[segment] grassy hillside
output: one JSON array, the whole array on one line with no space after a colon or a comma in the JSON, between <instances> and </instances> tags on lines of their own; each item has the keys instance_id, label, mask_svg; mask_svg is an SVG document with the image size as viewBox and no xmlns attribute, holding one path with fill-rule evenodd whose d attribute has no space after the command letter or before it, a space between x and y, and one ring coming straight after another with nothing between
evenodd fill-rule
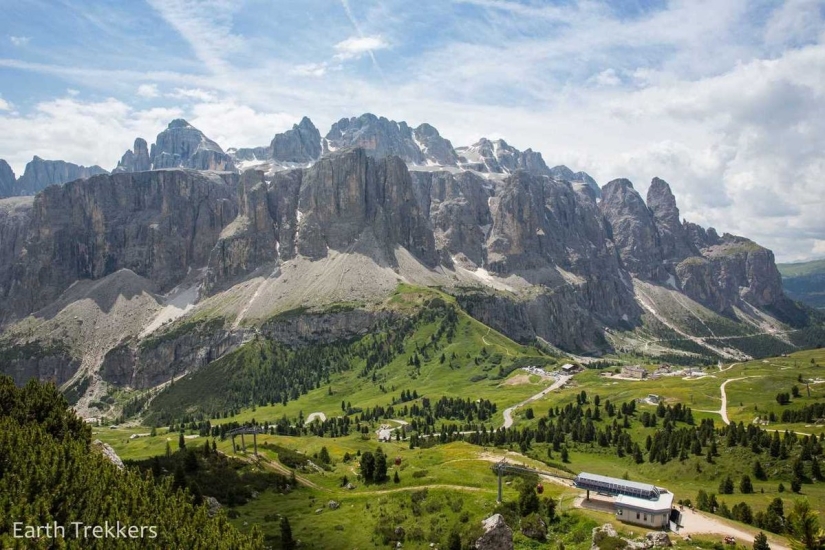
<instances>
[{"instance_id":1,"label":"grassy hillside","mask_svg":"<svg viewBox=\"0 0 825 550\"><path fill-rule=\"evenodd\" d=\"M265 488L245 503L230 509L231 522L244 531L259 525L267 543L278 546L280 514L289 517L295 536L308 548L392 547L403 533L404 548L428 548L431 543L446 547L449 535L456 531L464 544L475 538L480 520L496 511L511 513L523 480L508 477L504 490L505 507L495 504L496 477L489 467L502 458L551 472L591 472L655 483L674 492L677 500L696 500L700 490L713 495L726 511L745 503L760 522L774 499L780 498L787 514L797 500L807 499L815 510L825 508L825 484L814 472L813 458L822 463L822 443L809 438L811 433L825 439L825 423L814 421L782 421L782 414L825 403L825 350L812 350L769 359L702 368L700 377L681 375L638 381L602 376L614 368L578 372L569 385L515 411L515 425L503 443L474 444L458 435L438 435L444 425L467 423L457 418L443 417L435 420L433 436L420 437L414 446L412 422L422 418L402 411L398 402L392 416L359 420L363 430L336 437L320 437L304 431L295 435L259 434L259 457L254 459L249 435L246 450L233 451L231 439L214 438L218 451L252 461L256 470L289 473L288 463L302 456L294 471L303 487L291 492ZM483 362L465 372L430 361L415 380L410 377L406 358L382 367L388 375L387 382L404 381L400 388L416 389L418 397L402 405L422 404L425 395L483 396L499 404L495 417L481 423L487 431L500 426L503 407L545 386L522 371L512 372L506 380L469 382L464 374L484 370ZM401 391L385 393L349 370L332 376L333 396L325 385L285 404L245 409L213 423L278 421L285 414L295 422L301 412L327 411L327 417L341 416L340 402L343 394L358 409L390 405ZM584 391L587 396L583 409L593 409L598 394L601 414L597 418L588 413L578 418L583 422L592 418L596 431L619 427L625 420L608 414L607 404L636 403L624 433L643 450L641 462L630 453L618 453L614 443L577 440L585 431L570 424L561 446L567 449L567 463L551 441L539 441L538 428L549 421L565 424L558 416L548 417L548 409L576 407ZM551 524L551 547L559 540L568 548L590 548L589 531L595 525L616 520L611 514L574 507L578 490L545 480L545 495L555 498L564 517ZM147 428L100 428L95 436L109 442L126 458L141 458L163 453L167 441L177 442L180 434L163 427L150 436ZM696 428L703 445L679 458L677 449L666 459L651 460L644 441L671 431L689 435ZM359 479L361 456L380 447L389 460L388 479L380 484ZM691 407L693 424L680 420L668 425L668 415L659 416L658 407L643 401L650 394L659 395L667 406ZM732 442L721 413L721 384L726 384L727 416L737 425L738 439ZM200 434L195 425L185 427L186 447L199 448L212 438ZM381 425L389 425L407 437L379 444L375 435ZM773 430L779 432L788 456L774 456L768 445ZM531 352L501 339L503 360ZM719 494L720 482L729 475L735 483L733 494ZM517 549L546 547L517 534ZM743 494L738 484L744 475L750 476L755 491ZM754 533L763 528L723 519L744 532ZM476 333L471 323L465 340L457 337L451 345L468 345ZM407 345L422 344L429 339L415 330ZM765 472L764 480L754 477L754 461L759 461ZM791 402L780 405L775 396L787 392ZM656 426L643 426L643 418L657 417ZM717 452L708 460L711 440L715 441ZM484 330L480 346L493 342ZM789 544L772 534L771 543ZM713 420L712 432L701 422ZM625 533L634 528L618 524ZM343 487L345 475L352 488ZM130 439L142 431L146 436ZM795 472L801 463L801 477Z\"/></svg>"},{"instance_id":2,"label":"grassy hillside","mask_svg":"<svg viewBox=\"0 0 825 550\"><path fill-rule=\"evenodd\" d=\"M791 298L801 301L809 305L820 309L825 308L825 260L816 260L818 261L786 264L778 264L777 266L782 276L784 289Z\"/></svg>"},{"instance_id":3,"label":"grassy hillside","mask_svg":"<svg viewBox=\"0 0 825 550\"><path fill-rule=\"evenodd\" d=\"M403 309L408 315L386 323L380 330L351 341L292 349L257 337L232 353L169 386L152 401L146 420L159 426L183 418L212 418L219 423L227 415L239 423L251 419L275 421L285 415L290 418L320 412L330 417L340 415L346 402L359 409L389 406L403 391L415 389L418 394L435 400L443 396L492 400L502 409L536 393L549 382L536 377L519 379L519 383L507 383L506 379L517 367L529 365L555 366L558 359L534 348L519 345L475 320L457 307L452 298L432 290L402 286L386 307Z\"/></svg>"}]
</instances>

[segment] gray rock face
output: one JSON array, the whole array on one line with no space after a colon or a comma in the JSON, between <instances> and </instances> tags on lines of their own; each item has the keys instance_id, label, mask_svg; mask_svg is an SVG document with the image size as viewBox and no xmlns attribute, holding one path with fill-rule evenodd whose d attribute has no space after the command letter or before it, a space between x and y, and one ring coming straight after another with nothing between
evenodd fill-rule
<instances>
[{"instance_id":1,"label":"gray rock face","mask_svg":"<svg viewBox=\"0 0 825 550\"><path fill-rule=\"evenodd\" d=\"M162 290L171 288L185 276L190 268L199 268L206 265L212 248L224 227L237 217L237 204L234 198L234 186L217 175L190 171L174 170L105 175L48 188L35 197L25 244L14 248L20 252L10 259L9 278L1 282L0 311L3 319L26 314L51 302L74 281L85 278L96 279L124 268L150 279Z\"/></svg>"},{"instance_id":2,"label":"gray rock face","mask_svg":"<svg viewBox=\"0 0 825 550\"><path fill-rule=\"evenodd\" d=\"M270 158L283 162L308 163L316 160L322 155L321 138L320 133L309 118L305 117L290 130L282 134L277 134L273 139L270 145Z\"/></svg>"},{"instance_id":3,"label":"gray rock face","mask_svg":"<svg viewBox=\"0 0 825 550\"><path fill-rule=\"evenodd\" d=\"M16 197L0 200L0 297L26 291L27 284L25 280L16 280L14 273L14 262L24 253L32 216L32 207L33 199L29 197Z\"/></svg>"},{"instance_id":4,"label":"gray rock face","mask_svg":"<svg viewBox=\"0 0 825 550\"><path fill-rule=\"evenodd\" d=\"M414 137L425 159L431 163L443 166L455 166L458 161L457 155L450 141L444 138L439 134L438 130L429 124L424 123L418 126L413 132Z\"/></svg>"},{"instance_id":5,"label":"gray rock face","mask_svg":"<svg viewBox=\"0 0 825 550\"><path fill-rule=\"evenodd\" d=\"M746 239L727 234L720 238L713 228L705 229L695 224L679 221L679 211L669 185L663 180L655 177L649 189L646 206L628 180L614 180L604 187L600 207L611 228L612 236L626 269L635 276L680 288L689 297L719 313L732 313L732 308L745 301L753 306L770 310L782 317L795 315L794 310L781 288L781 280L772 252Z\"/></svg>"},{"instance_id":6,"label":"gray rock face","mask_svg":"<svg viewBox=\"0 0 825 550\"><path fill-rule=\"evenodd\" d=\"M143 138L136 138L132 150L127 150L122 157L117 166L112 173L121 172L137 172L151 170L152 164L147 143Z\"/></svg>"},{"instance_id":7,"label":"gray rock face","mask_svg":"<svg viewBox=\"0 0 825 550\"><path fill-rule=\"evenodd\" d=\"M629 180L618 179L610 182L602 189L601 209L612 229L612 237L622 259L624 266L632 273L647 279L660 280L665 276L662 266L662 253L655 218Z\"/></svg>"},{"instance_id":8,"label":"gray rock face","mask_svg":"<svg viewBox=\"0 0 825 550\"><path fill-rule=\"evenodd\" d=\"M477 266L482 266L486 261L485 241L492 222L488 201L493 195L493 189L484 179L471 172L463 172L456 174L445 172L411 172L416 199L433 228L436 247L450 256L462 254Z\"/></svg>"},{"instance_id":9,"label":"gray rock face","mask_svg":"<svg viewBox=\"0 0 825 550\"><path fill-rule=\"evenodd\" d=\"M266 160L271 158L271 149L270 145L265 147L244 148L234 149L230 149L228 152L234 156L235 161L245 161Z\"/></svg>"},{"instance_id":10,"label":"gray rock face","mask_svg":"<svg viewBox=\"0 0 825 550\"><path fill-rule=\"evenodd\" d=\"M425 158L415 141L412 129L404 122L396 122L368 113L356 118L342 119L333 125L325 138L326 150L331 151L355 147L363 148L370 157L379 158L394 155L408 162L415 164L425 164Z\"/></svg>"},{"instance_id":11,"label":"gray rock face","mask_svg":"<svg viewBox=\"0 0 825 550\"><path fill-rule=\"evenodd\" d=\"M677 271L685 293L692 298L716 311L726 312L741 299L757 307L782 307L787 299L782 292L781 278L772 252L745 238L725 234L718 243L701 249L702 257L690 257L678 264Z\"/></svg>"},{"instance_id":12,"label":"gray rock face","mask_svg":"<svg viewBox=\"0 0 825 550\"><path fill-rule=\"evenodd\" d=\"M291 191L296 196L298 187L289 185L291 179L285 174L277 174L277 184L270 188L261 171L247 170L241 175L238 187L238 216L222 232L209 257L209 290L223 281L228 281L251 272L263 265L279 259L280 233L279 228L284 221L288 224L290 220L277 220L277 205L270 205L270 190L282 193ZM297 196L291 201L293 205L297 203ZM300 170L297 174L300 185Z\"/></svg>"},{"instance_id":13,"label":"gray rock face","mask_svg":"<svg viewBox=\"0 0 825 550\"><path fill-rule=\"evenodd\" d=\"M15 384L23 386L29 379L35 379L43 381L53 381L59 385L68 381L74 374L80 366L80 360L72 356L69 351L58 345L45 347L36 343L22 348L13 348L4 354L4 359L0 364L0 373L11 376ZM7 351L0 348L0 353Z\"/></svg>"},{"instance_id":14,"label":"gray rock face","mask_svg":"<svg viewBox=\"0 0 825 550\"><path fill-rule=\"evenodd\" d=\"M183 119L176 119L171 122L166 129L157 136L156 141L152 146L150 155L153 169L157 169L181 167L199 170L230 171L235 169L232 158L224 152L218 144L208 138L199 130L195 128Z\"/></svg>"},{"instance_id":15,"label":"gray rock face","mask_svg":"<svg viewBox=\"0 0 825 550\"><path fill-rule=\"evenodd\" d=\"M299 253L310 258L325 257L329 248L343 252L353 245L368 228L389 253L396 244L406 248L427 265L436 265L437 259L433 237L427 221L415 200L411 178L405 164L397 156L373 160L364 149L355 149L325 157L306 171L303 177L298 208L303 213L299 226L300 237L297 243Z\"/></svg>"},{"instance_id":16,"label":"gray rock face","mask_svg":"<svg viewBox=\"0 0 825 550\"><path fill-rule=\"evenodd\" d=\"M489 517L482 522L482 526L484 533L475 543L476 550L512 550L514 546L512 529L507 525L501 513Z\"/></svg>"},{"instance_id":17,"label":"gray rock face","mask_svg":"<svg viewBox=\"0 0 825 550\"><path fill-rule=\"evenodd\" d=\"M0 198L4 198L16 195L16 180L14 172L6 161L0 158Z\"/></svg>"},{"instance_id":18,"label":"gray rock face","mask_svg":"<svg viewBox=\"0 0 825 550\"><path fill-rule=\"evenodd\" d=\"M648 190L647 197L647 206L653 214L655 223L659 236L662 258L668 261L678 262L688 257L698 255L698 251L693 244L680 220L680 215L675 198L667 182L658 178L654 178Z\"/></svg>"},{"instance_id":19,"label":"gray rock face","mask_svg":"<svg viewBox=\"0 0 825 550\"><path fill-rule=\"evenodd\" d=\"M198 323L183 330L175 331L171 337L167 335L159 338L150 337L137 344L125 343L110 350L104 357L99 371L102 379L117 386L144 389L154 387L186 372L191 372L219 358L235 349L243 342L246 335L243 331L231 332L223 327L221 322Z\"/></svg>"},{"instance_id":20,"label":"gray rock face","mask_svg":"<svg viewBox=\"0 0 825 550\"><path fill-rule=\"evenodd\" d=\"M113 448L109 444L105 443L100 440L95 440L93 443L93 447L97 448L117 469L122 470L124 469L124 465L121 459Z\"/></svg>"},{"instance_id":21,"label":"gray rock face","mask_svg":"<svg viewBox=\"0 0 825 550\"><path fill-rule=\"evenodd\" d=\"M459 165L465 168L484 172L510 174L518 170L524 170L536 175L550 175L550 171L540 153L528 149L522 152L511 146L501 139L493 141L483 138L476 143L468 147L460 147L456 149L459 159Z\"/></svg>"},{"instance_id":22,"label":"gray rock face","mask_svg":"<svg viewBox=\"0 0 825 550\"><path fill-rule=\"evenodd\" d=\"M563 180L575 184L581 184L592 190L596 197L601 197L601 189L593 178L585 172L581 171L574 173L571 169L564 165L559 165L550 169L550 175L555 178Z\"/></svg>"},{"instance_id":23,"label":"gray rock face","mask_svg":"<svg viewBox=\"0 0 825 550\"><path fill-rule=\"evenodd\" d=\"M98 166L85 167L59 160L45 160L36 156L26 166L24 173L17 181L17 187L15 195L34 195L49 186L62 184L81 179L86 179L97 174L108 174L106 170Z\"/></svg>"}]
</instances>

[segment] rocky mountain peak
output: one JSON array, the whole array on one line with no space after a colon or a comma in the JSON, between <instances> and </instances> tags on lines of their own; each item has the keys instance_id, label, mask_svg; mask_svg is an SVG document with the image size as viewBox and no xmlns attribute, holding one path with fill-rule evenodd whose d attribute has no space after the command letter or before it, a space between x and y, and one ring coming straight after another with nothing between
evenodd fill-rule
<instances>
[{"instance_id":1,"label":"rocky mountain peak","mask_svg":"<svg viewBox=\"0 0 825 550\"><path fill-rule=\"evenodd\" d=\"M662 257L666 260L678 262L688 257L697 255L698 251L691 241L680 220L680 213L674 196L668 183L657 177L652 180L647 195L647 206L654 215L662 249Z\"/></svg>"},{"instance_id":2,"label":"rocky mountain peak","mask_svg":"<svg viewBox=\"0 0 825 550\"><path fill-rule=\"evenodd\" d=\"M277 134L270 143L269 158L283 162L306 163L316 161L322 155L321 134L308 117L303 117L299 124L293 125L292 129L281 134Z\"/></svg>"},{"instance_id":3,"label":"rocky mountain peak","mask_svg":"<svg viewBox=\"0 0 825 550\"><path fill-rule=\"evenodd\" d=\"M181 167L202 170L210 170L225 171L234 170L234 165L231 157L225 153L218 144L207 137L199 130L183 119L176 119L169 123L168 128L157 135L156 142L152 145L150 154L152 169Z\"/></svg>"},{"instance_id":4,"label":"rocky mountain peak","mask_svg":"<svg viewBox=\"0 0 825 550\"><path fill-rule=\"evenodd\" d=\"M673 221L674 216L677 223L679 220L679 211L676 205L676 200L668 183L658 177L654 177L648 190L646 201L647 205L658 219Z\"/></svg>"},{"instance_id":5,"label":"rocky mountain peak","mask_svg":"<svg viewBox=\"0 0 825 550\"><path fill-rule=\"evenodd\" d=\"M152 166L147 142L143 138L137 137L134 142L133 149L126 151L113 172L136 172L150 170Z\"/></svg>"},{"instance_id":6,"label":"rocky mountain peak","mask_svg":"<svg viewBox=\"0 0 825 550\"><path fill-rule=\"evenodd\" d=\"M662 277L661 266L661 253L659 245L659 237L653 214L629 180L623 178L611 181L602 188L602 197L600 205L602 212L612 228L614 241L625 266L630 272L648 279L658 279Z\"/></svg>"},{"instance_id":7,"label":"rocky mountain peak","mask_svg":"<svg viewBox=\"0 0 825 550\"><path fill-rule=\"evenodd\" d=\"M16 180L14 172L8 163L4 160L0 158L0 198L9 197L15 195L16 185Z\"/></svg>"},{"instance_id":8,"label":"rocky mountain peak","mask_svg":"<svg viewBox=\"0 0 825 550\"><path fill-rule=\"evenodd\" d=\"M168 124L167 129L171 130L176 129L189 128L194 129L194 127L184 119L174 119Z\"/></svg>"},{"instance_id":9,"label":"rocky mountain peak","mask_svg":"<svg viewBox=\"0 0 825 550\"><path fill-rule=\"evenodd\" d=\"M369 113L365 113L359 117L343 118L333 125L325 138L326 150L333 151L346 148L359 147L364 149L369 156L379 158L391 155L397 156L406 162L414 164L424 164L426 160L414 138L412 129L404 122L397 122Z\"/></svg>"},{"instance_id":10,"label":"rocky mountain peak","mask_svg":"<svg viewBox=\"0 0 825 550\"><path fill-rule=\"evenodd\" d=\"M61 184L80 179L86 179L94 175L109 173L97 165L87 167L59 160L46 160L36 155L25 167L24 173L17 181L15 195L33 195L51 185Z\"/></svg>"},{"instance_id":11,"label":"rocky mountain peak","mask_svg":"<svg viewBox=\"0 0 825 550\"><path fill-rule=\"evenodd\" d=\"M427 123L423 123L413 130L415 140L423 155L430 163L445 166L455 166L458 161L458 157L450 141L442 137L436 128Z\"/></svg>"}]
</instances>

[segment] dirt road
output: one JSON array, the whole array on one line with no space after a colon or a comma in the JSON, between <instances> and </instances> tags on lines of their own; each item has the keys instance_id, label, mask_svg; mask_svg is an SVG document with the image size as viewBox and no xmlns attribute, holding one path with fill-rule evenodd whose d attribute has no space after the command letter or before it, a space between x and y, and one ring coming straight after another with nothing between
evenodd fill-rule
<instances>
[{"instance_id":1,"label":"dirt road","mask_svg":"<svg viewBox=\"0 0 825 550\"><path fill-rule=\"evenodd\" d=\"M529 403L537 400L543 397L553 390L563 387L572 376L559 376L557 381L537 394L507 409L503 413L504 421L503 428L509 428L514 424L513 416L513 412L517 409Z\"/></svg>"}]
</instances>

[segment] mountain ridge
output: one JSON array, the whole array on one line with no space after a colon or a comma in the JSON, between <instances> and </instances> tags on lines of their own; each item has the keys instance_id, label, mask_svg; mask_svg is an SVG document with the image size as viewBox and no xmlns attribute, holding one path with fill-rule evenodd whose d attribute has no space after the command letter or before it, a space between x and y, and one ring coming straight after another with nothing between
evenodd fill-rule
<instances>
[{"instance_id":1,"label":"mountain ridge","mask_svg":"<svg viewBox=\"0 0 825 550\"><path fill-rule=\"evenodd\" d=\"M788 350L803 336L793 332L816 322L816 316L784 295L772 252L743 237L721 235L682 219L668 182L654 178L645 201L628 180L614 180L602 187L599 201L589 185L554 176L539 155L487 140L478 151L488 171L410 164L410 158L380 154L376 136L391 135L384 148L403 152L429 135L428 149L442 143L434 132L370 118L345 120L331 137L333 149L312 162L229 171L191 168L235 165L237 157L225 152L185 121L173 121L149 153L142 139L117 171L50 187L33 197L0 200L0 353L12 359L3 367L18 379L55 377L67 387L91 379L90 397L103 385L151 387L215 361L257 334L272 339L271 320L287 314L298 320L288 345L301 345L305 338L339 339L382 320L381 304L402 284L441 288L454 296L465 312L521 344L549 345L570 353L600 354L620 348L649 350L652 338L659 353L737 360L754 352L750 340L717 342L718 337L757 337ZM328 144L306 118L268 149L311 156ZM180 166L132 172L125 169L148 159L181 162ZM337 311L321 320L309 311ZM364 142L375 145L372 150L350 145Z\"/></svg>"}]
</instances>

